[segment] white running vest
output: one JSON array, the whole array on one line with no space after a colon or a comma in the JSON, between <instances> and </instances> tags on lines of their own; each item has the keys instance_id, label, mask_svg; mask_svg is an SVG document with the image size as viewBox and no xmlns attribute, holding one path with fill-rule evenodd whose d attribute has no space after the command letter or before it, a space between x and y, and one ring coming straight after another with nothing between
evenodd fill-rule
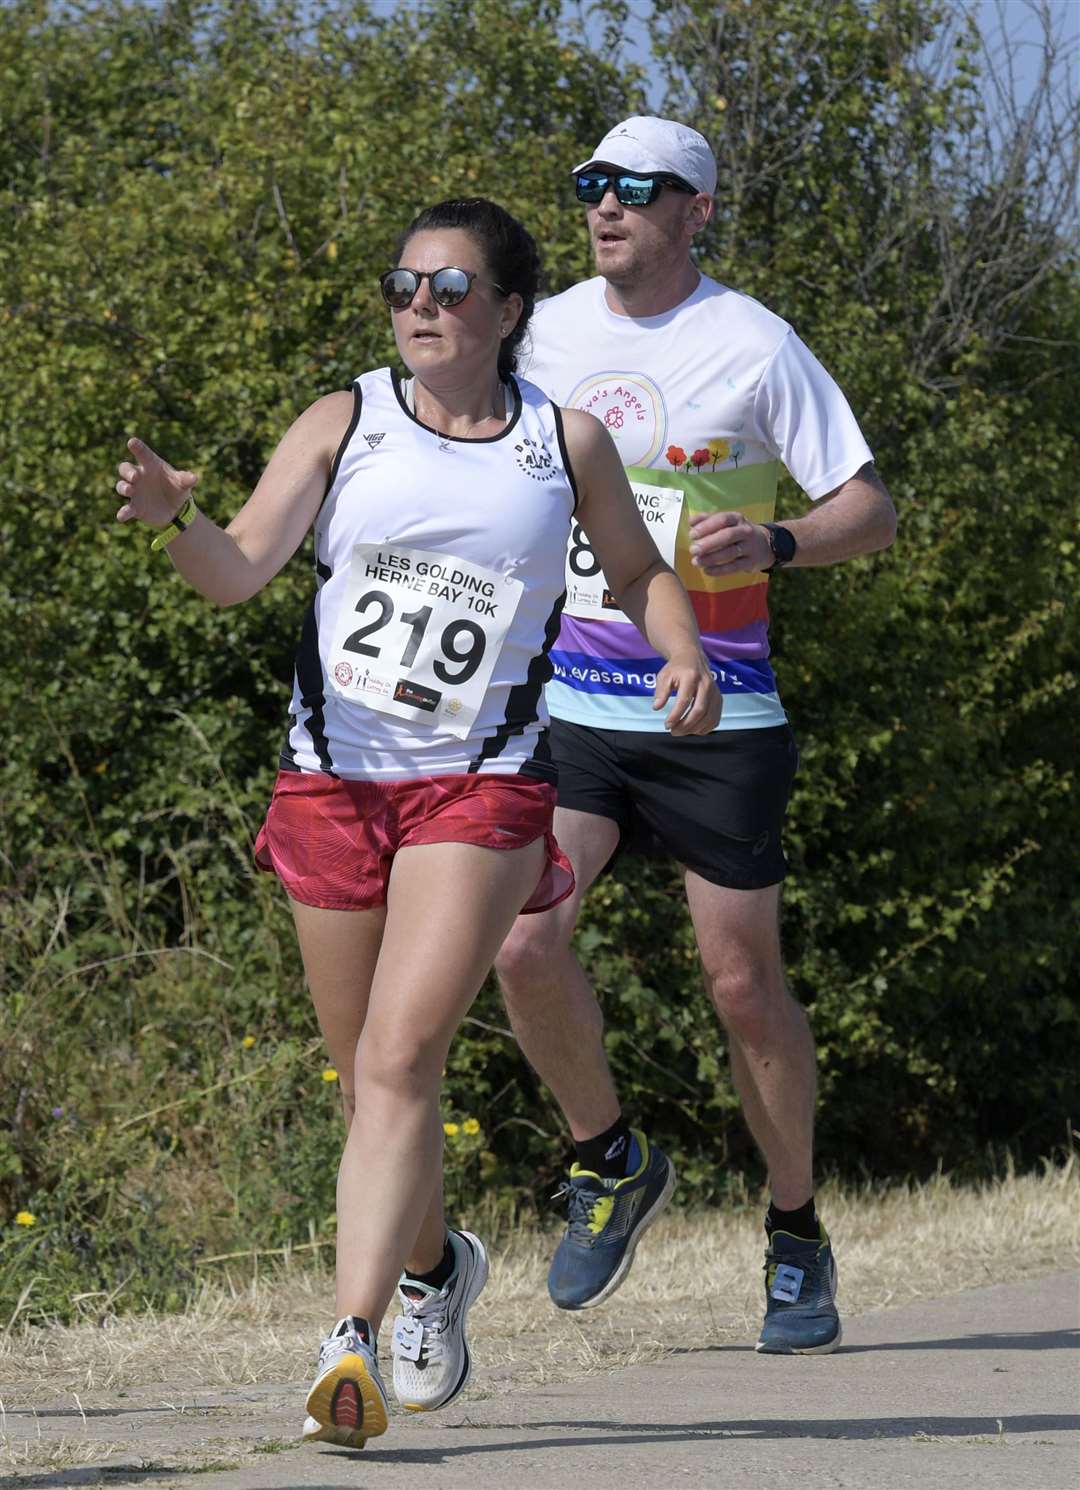
<instances>
[{"instance_id":1,"label":"white running vest","mask_svg":"<svg viewBox=\"0 0 1080 1490\"><path fill-rule=\"evenodd\" d=\"M497 436L480 439L447 438L419 421L407 406L398 373L385 367L355 380L353 416L332 467L327 494L314 526L316 590L297 649L288 743L282 753L282 768L326 772L350 779L390 780L482 771L555 779L545 740L548 717L543 696L564 598L565 552L577 495L565 450L560 412L536 385L511 379L509 423Z\"/></svg>"}]
</instances>

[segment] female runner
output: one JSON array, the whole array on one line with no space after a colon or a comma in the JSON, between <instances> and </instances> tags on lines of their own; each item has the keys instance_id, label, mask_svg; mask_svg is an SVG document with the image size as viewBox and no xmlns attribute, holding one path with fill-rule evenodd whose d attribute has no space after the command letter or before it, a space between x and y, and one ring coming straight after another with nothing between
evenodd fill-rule
<instances>
[{"instance_id":1,"label":"female runner","mask_svg":"<svg viewBox=\"0 0 1080 1490\"><path fill-rule=\"evenodd\" d=\"M194 507L195 474L173 468L137 438L119 468L120 520L149 523L184 579L223 607L249 599L281 570L314 524L316 587L298 645L289 730L268 815L255 845L259 866L276 871L290 898L312 1000L342 1087L348 1131L337 1182L337 1323L321 1347L304 1436L360 1445L387 1428L387 1400L377 1365L377 1331L396 1288L401 1311L393 1329L394 1391L405 1407L431 1410L455 1398L470 1374L465 1317L488 1276L484 1246L469 1231L448 1231L443 1218L440 1083L450 1044L518 913L545 910L569 893L573 876L551 833L555 778L548 756L543 690L564 597L568 536L576 565L602 564L618 603L668 661L656 679L655 699L673 735L708 733L721 708L685 591L648 536L610 436L590 414L556 408L538 388L512 375L537 292L540 267L534 240L512 216L483 198L443 202L421 213L402 235L395 266L380 278L406 377L384 367L313 403L286 432L250 498L224 529Z\"/></svg>"}]
</instances>

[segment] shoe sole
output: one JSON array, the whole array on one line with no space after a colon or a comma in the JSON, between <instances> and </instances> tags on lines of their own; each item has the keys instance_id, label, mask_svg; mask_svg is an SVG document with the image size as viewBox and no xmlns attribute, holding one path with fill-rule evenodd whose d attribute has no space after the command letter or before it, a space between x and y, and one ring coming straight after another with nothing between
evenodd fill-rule
<instances>
[{"instance_id":1,"label":"shoe sole","mask_svg":"<svg viewBox=\"0 0 1080 1490\"><path fill-rule=\"evenodd\" d=\"M365 1447L367 1439L356 1431L317 1423L310 1418L311 1428L306 1423L302 1435L302 1442L327 1442L338 1446L361 1450Z\"/></svg>"},{"instance_id":2,"label":"shoe sole","mask_svg":"<svg viewBox=\"0 0 1080 1490\"><path fill-rule=\"evenodd\" d=\"M621 1286L631 1268L637 1246L645 1233L659 1217L672 1198L676 1182L676 1173L671 1160L667 1159L667 1176L663 1190L640 1221L631 1238L620 1262L612 1276L597 1294L578 1304L556 1304L557 1307L574 1312L602 1304Z\"/></svg>"},{"instance_id":3,"label":"shoe sole","mask_svg":"<svg viewBox=\"0 0 1080 1490\"><path fill-rule=\"evenodd\" d=\"M351 1433L365 1440L385 1433L388 1425L387 1401L362 1356L351 1352L342 1356L313 1386L307 1398L306 1411L321 1426Z\"/></svg>"},{"instance_id":4,"label":"shoe sole","mask_svg":"<svg viewBox=\"0 0 1080 1490\"><path fill-rule=\"evenodd\" d=\"M470 1233L457 1233L467 1239L467 1245L476 1262L471 1275L466 1281L465 1299L462 1323L463 1365L458 1381L448 1395L436 1402L425 1404L408 1401L398 1396L399 1405L410 1412L427 1412L439 1410L450 1404L465 1387L471 1374L471 1358L466 1335L466 1323L467 1313L485 1286L489 1275L489 1268L485 1249L479 1239Z\"/></svg>"},{"instance_id":5,"label":"shoe sole","mask_svg":"<svg viewBox=\"0 0 1080 1490\"><path fill-rule=\"evenodd\" d=\"M837 1332L833 1339L823 1345L803 1347L777 1347L759 1341L755 1346L755 1352L766 1354L797 1355L826 1355L835 1351L842 1341L842 1326L838 1325Z\"/></svg>"}]
</instances>

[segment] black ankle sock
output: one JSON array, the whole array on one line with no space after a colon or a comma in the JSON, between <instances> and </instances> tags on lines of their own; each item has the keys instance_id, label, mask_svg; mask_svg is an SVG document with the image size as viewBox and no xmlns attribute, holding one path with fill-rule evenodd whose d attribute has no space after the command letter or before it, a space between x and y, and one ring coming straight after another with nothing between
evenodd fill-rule
<instances>
[{"instance_id":1,"label":"black ankle sock","mask_svg":"<svg viewBox=\"0 0 1080 1490\"><path fill-rule=\"evenodd\" d=\"M442 1258L435 1268L425 1273L418 1274L405 1270L406 1279L424 1284L436 1289L441 1289L450 1278L454 1271L456 1259L448 1236L444 1244L444 1249Z\"/></svg>"},{"instance_id":2,"label":"black ankle sock","mask_svg":"<svg viewBox=\"0 0 1080 1490\"><path fill-rule=\"evenodd\" d=\"M625 1176L631 1145L631 1132L625 1119L620 1115L616 1122L602 1133L593 1138L575 1143L577 1161L582 1168L603 1178L621 1179Z\"/></svg>"},{"instance_id":3,"label":"black ankle sock","mask_svg":"<svg viewBox=\"0 0 1080 1490\"><path fill-rule=\"evenodd\" d=\"M813 1195L804 1206L792 1211L783 1211L776 1207L775 1203L771 1201L765 1220L765 1228L769 1237L775 1231L783 1231L799 1239L817 1242L820 1238L820 1228Z\"/></svg>"}]
</instances>

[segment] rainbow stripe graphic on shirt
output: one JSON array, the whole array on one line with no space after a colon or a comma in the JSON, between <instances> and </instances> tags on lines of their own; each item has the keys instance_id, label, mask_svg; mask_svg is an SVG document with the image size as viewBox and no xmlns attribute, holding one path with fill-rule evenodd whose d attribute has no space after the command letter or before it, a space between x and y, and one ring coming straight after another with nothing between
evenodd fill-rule
<instances>
[{"instance_id":1,"label":"rainbow stripe graphic on shirt","mask_svg":"<svg viewBox=\"0 0 1080 1490\"><path fill-rule=\"evenodd\" d=\"M786 720L769 661L767 575L747 572L726 578L708 576L689 561L690 514L737 510L755 524L773 520L780 463L771 460L738 468L738 443L719 438L689 453L675 445L667 446L668 469L629 466L626 473L644 505L641 489L654 494L653 505L659 508L667 491L683 494L672 558L673 567L687 588L702 635L703 646L724 699L721 729L773 726ZM551 714L575 723L615 729L663 729L664 712L652 709L652 690L662 661L610 598L606 604L619 619L606 619L597 607L575 606L572 573L560 633L550 656L554 671L545 693ZM736 465L717 471L714 465L733 460Z\"/></svg>"}]
</instances>

